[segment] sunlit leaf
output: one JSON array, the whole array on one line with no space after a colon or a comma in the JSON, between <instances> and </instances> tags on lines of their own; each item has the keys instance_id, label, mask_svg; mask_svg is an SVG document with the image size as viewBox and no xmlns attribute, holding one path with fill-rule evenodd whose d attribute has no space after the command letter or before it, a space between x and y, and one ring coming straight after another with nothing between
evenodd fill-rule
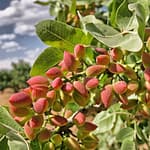
<instances>
[{"instance_id":1,"label":"sunlit leaf","mask_svg":"<svg viewBox=\"0 0 150 150\"><path fill-rule=\"evenodd\" d=\"M84 33L81 29L77 28L73 28L73 27L61 22L52 20L46 20L39 22L36 26L36 30L37 34L40 38L45 44L50 45L54 47L61 48L71 51L73 51L74 46L79 43L82 44L87 44L87 45L91 43L92 37L91 35L87 34Z\"/></svg>"},{"instance_id":2,"label":"sunlit leaf","mask_svg":"<svg viewBox=\"0 0 150 150\"><path fill-rule=\"evenodd\" d=\"M59 49L52 47L48 47L50 48L45 49L38 57L34 63L32 68L30 72L31 77L32 76L39 75L45 75L45 72L51 67L55 65L61 60L63 56L63 52Z\"/></svg>"}]
</instances>

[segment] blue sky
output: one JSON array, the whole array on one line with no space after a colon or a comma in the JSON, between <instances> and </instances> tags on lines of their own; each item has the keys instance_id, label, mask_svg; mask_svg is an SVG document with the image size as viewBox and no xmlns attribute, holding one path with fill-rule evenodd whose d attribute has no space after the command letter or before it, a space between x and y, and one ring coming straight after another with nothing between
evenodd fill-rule
<instances>
[{"instance_id":1,"label":"blue sky","mask_svg":"<svg viewBox=\"0 0 150 150\"><path fill-rule=\"evenodd\" d=\"M48 7L39 6L39 5L32 3L35 1L33 0L0 0L0 69L11 68L11 62L16 62L20 59L23 59L31 64L33 64L33 63L37 57L46 46L40 40L36 35L34 25L40 21L46 19L50 19L50 17Z\"/></svg>"}]
</instances>

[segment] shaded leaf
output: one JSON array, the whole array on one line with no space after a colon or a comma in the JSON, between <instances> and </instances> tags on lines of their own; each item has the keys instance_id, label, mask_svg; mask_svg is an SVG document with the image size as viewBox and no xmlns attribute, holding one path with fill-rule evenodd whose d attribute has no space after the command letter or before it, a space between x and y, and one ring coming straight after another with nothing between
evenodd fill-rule
<instances>
[{"instance_id":1,"label":"shaded leaf","mask_svg":"<svg viewBox=\"0 0 150 150\"><path fill-rule=\"evenodd\" d=\"M23 128L12 118L8 112L4 107L0 106L0 124L9 126L10 127L15 130L20 132L23 131ZM6 131L7 133L7 130Z\"/></svg>"},{"instance_id":2,"label":"shaded leaf","mask_svg":"<svg viewBox=\"0 0 150 150\"><path fill-rule=\"evenodd\" d=\"M127 139L131 141L133 140L134 132L134 130L132 128L128 127L126 128L121 129L119 133L117 134L116 139L120 142L122 142Z\"/></svg>"},{"instance_id":3,"label":"shaded leaf","mask_svg":"<svg viewBox=\"0 0 150 150\"><path fill-rule=\"evenodd\" d=\"M8 143L7 144L8 140L6 137L7 136L3 136L0 140L0 148L3 150L9 150Z\"/></svg>"},{"instance_id":4,"label":"shaded leaf","mask_svg":"<svg viewBox=\"0 0 150 150\"><path fill-rule=\"evenodd\" d=\"M50 48L45 49L38 57L34 63L32 68L30 72L31 77L32 76L39 75L45 75L45 72L51 67L57 64L63 57L63 53L62 51L58 49L53 47L48 47Z\"/></svg>"},{"instance_id":5,"label":"shaded leaf","mask_svg":"<svg viewBox=\"0 0 150 150\"><path fill-rule=\"evenodd\" d=\"M117 10L116 15L116 22L119 27L121 31L134 29L134 25L132 28L131 25L133 22L132 15L131 11L129 11L128 6L128 1L126 0L124 0L121 4ZM132 23L130 23L131 21Z\"/></svg>"},{"instance_id":6,"label":"shaded leaf","mask_svg":"<svg viewBox=\"0 0 150 150\"><path fill-rule=\"evenodd\" d=\"M38 0L34 1L34 3L41 5L46 6L50 4L50 1L48 0L46 2Z\"/></svg>"},{"instance_id":7,"label":"shaded leaf","mask_svg":"<svg viewBox=\"0 0 150 150\"><path fill-rule=\"evenodd\" d=\"M116 0L113 0L109 6L110 18L110 22L113 27L116 27L116 14L117 10L121 4L122 4L124 0L118 0L120 1Z\"/></svg>"},{"instance_id":8,"label":"shaded leaf","mask_svg":"<svg viewBox=\"0 0 150 150\"><path fill-rule=\"evenodd\" d=\"M8 132L6 136L8 137L8 142L9 150L29 150L30 149L28 144L26 140L20 135L12 131Z\"/></svg>"},{"instance_id":9,"label":"shaded leaf","mask_svg":"<svg viewBox=\"0 0 150 150\"><path fill-rule=\"evenodd\" d=\"M77 104L73 102L68 102L70 103L66 103L68 104L64 107L67 109L72 111L73 112L77 112L75 111L79 110L79 105L77 105Z\"/></svg>"},{"instance_id":10,"label":"shaded leaf","mask_svg":"<svg viewBox=\"0 0 150 150\"><path fill-rule=\"evenodd\" d=\"M140 51L143 45L142 41L139 36L138 33L134 32L127 32L126 34L122 33L118 33L115 29L113 29L107 25L106 25L99 23L97 24L90 23L86 24L86 30L90 32L93 37L94 37L99 41L108 46L111 47L116 48L114 47L119 47L124 50L133 51L131 52L136 52ZM105 25L105 29L104 27Z\"/></svg>"},{"instance_id":11,"label":"shaded leaf","mask_svg":"<svg viewBox=\"0 0 150 150\"><path fill-rule=\"evenodd\" d=\"M41 146L38 140L36 139L30 142L30 146L32 150L41 150Z\"/></svg>"},{"instance_id":12,"label":"shaded leaf","mask_svg":"<svg viewBox=\"0 0 150 150\"><path fill-rule=\"evenodd\" d=\"M139 34L142 39L144 39L145 30L146 18L145 10L142 4L141 4L137 2L138 3L135 3L129 4L129 8L132 12L133 10L134 15L136 16L135 21L136 23L137 21L137 27L135 28L136 32L137 30Z\"/></svg>"},{"instance_id":13,"label":"shaded leaf","mask_svg":"<svg viewBox=\"0 0 150 150\"><path fill-rule=\"evenodd\" d=\"M5 131L5 135L7 139L7 145L9 148L9 150L15 150L13 149L18 150L29 150L29 146L26 140L20 135L18 131L14 130L14 128L12 128L9 124L9 126L6 124L4 124L0 122L0 126L2 129L0 130L4 129L2 130ZM4 144L3 142L4 146L6 143L6 139ZM0 147L1 149L2 147L0 145ZM1 144L2 140L0 143ZM4 135L4 132L3 133Z\"/></svg>"},{"instance_id":14,"label":"shaded leaf","mask_svg":"<svg viewBox=\"0 0 150 150\"><path fill-rule=\"evenodd\" d=\"M114 113L109 113L106 111L102 111L101 113L97 114L93 122L98 126L96 130L93 132L97 134L103 133L110 130L114 127L114 124L116 120L116 114Z\"/></svg>"},{"instance_id":15,"label":"shaded leaf","mask_svg":"<svg viewBox=\"0 0 150 150\"><path fill-rule=\"evenodd\" d=\"M121 150L135 150L135 143L133 141L125 140L124 140L121 147Z\"/></svg>"}]
</instances>

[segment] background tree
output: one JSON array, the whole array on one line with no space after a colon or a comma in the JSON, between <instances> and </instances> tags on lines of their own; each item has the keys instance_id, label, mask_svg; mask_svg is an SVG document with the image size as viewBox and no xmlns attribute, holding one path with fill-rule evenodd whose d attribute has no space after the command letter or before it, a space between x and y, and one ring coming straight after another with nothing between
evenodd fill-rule
<instances>
[{"instance_id":1,"label":"background tree","mask_svg":"<svg viewBox=\"0 0 150 150\"><path fill-rule=\"evenodd\" d=\"M8 70L0 70L0 90L5 90L3 89L10 87L8 88L12 88L16 91L20 91L19 90L26 87L27 85L26 81L29 77L29 73L31 68L29 64L29 63L26 62L22 60L20 60L16 63L12 63L11 66L12 64L12 69Z\"/></svg>"}]
</instances>

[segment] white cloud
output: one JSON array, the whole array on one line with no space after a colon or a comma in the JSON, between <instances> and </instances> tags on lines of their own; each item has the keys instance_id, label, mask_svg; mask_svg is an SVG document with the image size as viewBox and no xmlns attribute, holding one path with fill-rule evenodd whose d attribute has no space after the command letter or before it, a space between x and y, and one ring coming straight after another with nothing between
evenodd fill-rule
<instances>
[{"instance_id":1,"label":"white cloud","mask_svg":"<svg viewBox=\"0 0 150 150\"><path fill-rule=\"evenodd\" d=\"M11 63L13 62L17 62L18 60L18 58L16 57L14 58L9 58L2 60L0 60L0 67L1 65L0 69L7 69L5 68L10 69L12 68Z\"/></svg>"},{"instance_id":2,"label":"white cloud","mask_svg":"<svg viewBox=\"0 0 150 150\"><path fill-rule=\"evenodd\" d=\"M1 60L0 61L0 67L1 65L0 69L7 69L5 68L10 69L12 68L11 63L13 62L17 63L19 59L20 60L21 59L25 61L26 62L28 62L31 66L33 64L35 60L41 52L41 49L37 48L35 48L35 49L27 51L26 50L24 56L18 57L12 57L14 58L9 57L5 59Z\"/></svg>"},{"instance_id":3,"label":"white cloud","mask_svg":"<svg viewBox=\"0 0 150 150\"><path fill-rule=\"evenodd\" d=\"M4 42L0 45L0 49L7 51L5 52L10 52L15 51L23 48L19 45L20 44L15 41L6 41L8 42Z\"/></svg>"},{"instance_id":4,"label":"white cloud","mask_svg":"<svg viewBox=\"0 0 150 150\"><path fill-rule=\"evenodd\" d=\"M16 38L16 35L14 34L1 34L0 36L0 40L12 40Z\"/></svg>"},{"instance_id":5,"label":"white cloud","mask_svg":"<svg viewBox=\"0 0 150 150\"><path fill-rule=\"evenodd\" d=\"M43 19L47 19L51 17L50 16L49 13L48 8L35 4L34 3L35 0L13 0L10 2L10 6L3 10L0 10L0 21L1 19L0 27L7 25L13 24L15 28L14 29L14 33L24 35L22 34L30 35L30 36L34 35L34 25L38 22Z\"/></svg>"},{"instance_id":6,"label":"white cloud","mask_svg":"<svg viewBox=\"0 0 150 150\"><path fill-rule=\"evenodd\" d=\"M41 53L41 49L40 48L36 48L32 50L30 50L25 52L25 55L24 60L30 63L31 64L33 64L35 60L39 55Z\"/></svg>"},{"instance_id":7,"label":"white cloud","mask_svg":"<svg viewBox=\"0 0 150 150\"><path fill-rule=\"evenodd\" d=\"M17 23L15 28L14 31L16 34L25 35L31 35L29 36L35 35L34 32L34 26L32 25L20 23Z\"/></svg>"}]
</instances>

